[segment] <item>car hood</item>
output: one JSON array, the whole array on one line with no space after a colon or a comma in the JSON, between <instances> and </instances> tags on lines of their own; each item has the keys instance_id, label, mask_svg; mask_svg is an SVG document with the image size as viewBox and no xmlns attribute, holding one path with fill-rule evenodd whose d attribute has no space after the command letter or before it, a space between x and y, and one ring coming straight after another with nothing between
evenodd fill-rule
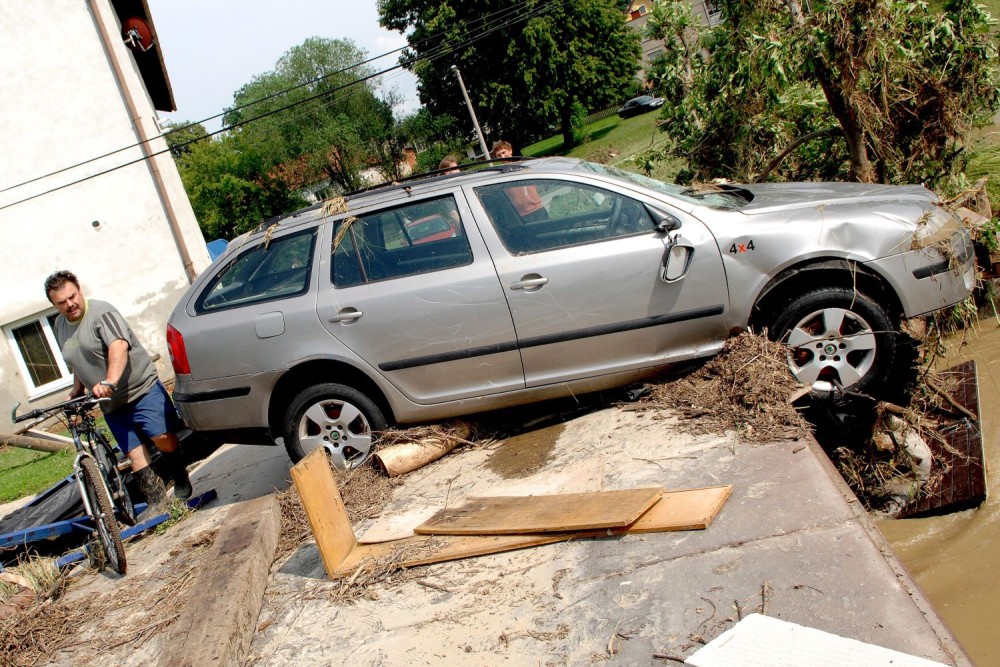
<instances>
[{"instance_id":1,"label":"car hood","mask_svg":"<svg viewBox=\"0 0 1000 667\"><path fill-rule=\"evenodd\" d=\"M742 185L738 187L753 195L752 200L747 204L738 208L740 212L749 215L776 213L782 211L801 208L864 203L868 205L879 202L923 202L928 203L936 200L936 195L922 186L916 185L899 186L855 183L806 183L758 184Z\"/></svg>"}]
</instances>

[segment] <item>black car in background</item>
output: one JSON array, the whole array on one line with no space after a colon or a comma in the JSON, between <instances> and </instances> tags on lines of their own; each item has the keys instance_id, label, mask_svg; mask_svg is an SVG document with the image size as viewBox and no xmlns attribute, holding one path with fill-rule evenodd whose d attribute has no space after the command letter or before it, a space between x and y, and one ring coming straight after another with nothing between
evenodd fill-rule
<instances>
[{"instance_id":1,"label":"black car in background","mask_svg":"<svg viewBox=\"0 0 1000 667\"><path fill-rule=\"evenodd\" d=\"M647 95L643 95L628 100L618 111L619 118L627 118L645 113L662 107L664 103L664 99Z\"/></svg>"}]
</instances>

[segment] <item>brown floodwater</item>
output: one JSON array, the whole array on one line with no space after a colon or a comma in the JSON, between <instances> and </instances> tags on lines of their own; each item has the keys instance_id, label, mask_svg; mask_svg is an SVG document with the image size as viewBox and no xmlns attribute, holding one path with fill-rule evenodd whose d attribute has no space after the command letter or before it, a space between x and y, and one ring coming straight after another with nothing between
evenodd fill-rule
<instances>
[{"instance_id":1,"label":"brown floodwater","mask_svg":"<svg viewBox=\"0 0 1000 667\"><path fill-rule=\"evenodd\" d=\"M984 449L987 471L988 499L977 509L931 518L880 521L879 527L947 624L978 666L1000 665L1000 633L996 628L1000 613L1000 418L1000 333L1000 327L995 319L983 319L975 331L970 331L966 337L967 344L954 350L941 368L969 359L977 361Z\"/></svg>"}]
</instances>

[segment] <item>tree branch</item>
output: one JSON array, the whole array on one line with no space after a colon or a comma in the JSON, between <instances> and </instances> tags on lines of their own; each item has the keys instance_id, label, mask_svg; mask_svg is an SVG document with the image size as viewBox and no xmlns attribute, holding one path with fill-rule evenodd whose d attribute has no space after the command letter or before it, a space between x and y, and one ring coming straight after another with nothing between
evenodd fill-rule
<instances>
[{"instance_id":1,"label":"tree branch","mask_svg":"<svg viewBox=\"0 0 1000 667\"><path fill-rule=\"evenodd\" d=\"M765 169L755 180L756 184L764 181L774 169L778 167L788 155L800 146L814 139L825 136L843 135L843 129L839 127L833 127L812 132L802 136L795 140L784 150L780 154L770 161Z\"/></svg>"}]
</instances>

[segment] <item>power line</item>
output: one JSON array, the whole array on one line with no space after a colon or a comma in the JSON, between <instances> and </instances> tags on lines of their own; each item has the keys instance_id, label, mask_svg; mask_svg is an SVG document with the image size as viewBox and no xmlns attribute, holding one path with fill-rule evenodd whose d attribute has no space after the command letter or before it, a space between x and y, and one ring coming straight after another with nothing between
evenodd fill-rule
<instances>
[{"instance_id":1,"label":"power line","mask_svg":"<svg viewBox=\"0 0 1000 667\"><path fill-rule=\"evenodd\" d=\"M108 152L103 154L32 178L10 186L0 189L0 194L91 163L143 145L215 119L234 113L305 87L313 85L402 51L408 47L403 46L365 60L276 92L208 117L199 121L195 121L141 141ZM525 1L474 20L471 24L483 23L498 16L511 14L529 1ZM418 41L418 44L434 39L444 33L440 32ZM214 132L195 140L213 136L220 132ZM404 66L418 62L421 58L412 60ZM190 141L174 148L189 145Z\"/></svg>"},{"instance_id":2,"label":"power line","mask_svg":"<svg viewBox=\"0 0 1000 667\"><path fill-rule=\"evenodd\" d=\"M347 83L252 117L231 124L220 129L144 156L106 169L1 206L1 211L107 174L211 137L243 126L363 83L388 73L425 60L436 60L452 54L459 49L515 24L542 14L571 0L555 0L532 9L526 15L507 18L513 13L510 7L476 20L470 23L483 23L490 18L502 16L505 21L452 46L441 45L432 49L431 55L425 55L370 74ZM206 119L210 120L234 111L243 109L312 84L317 83L406 48L400 47L381 55L289 88L250 102ZM183 127L105 154L43 175L4 189L0 192L5 192L136 147L198 123L192 123ZM528 4L526 0L518 5Z\"/></svg>"}]
</instances>

